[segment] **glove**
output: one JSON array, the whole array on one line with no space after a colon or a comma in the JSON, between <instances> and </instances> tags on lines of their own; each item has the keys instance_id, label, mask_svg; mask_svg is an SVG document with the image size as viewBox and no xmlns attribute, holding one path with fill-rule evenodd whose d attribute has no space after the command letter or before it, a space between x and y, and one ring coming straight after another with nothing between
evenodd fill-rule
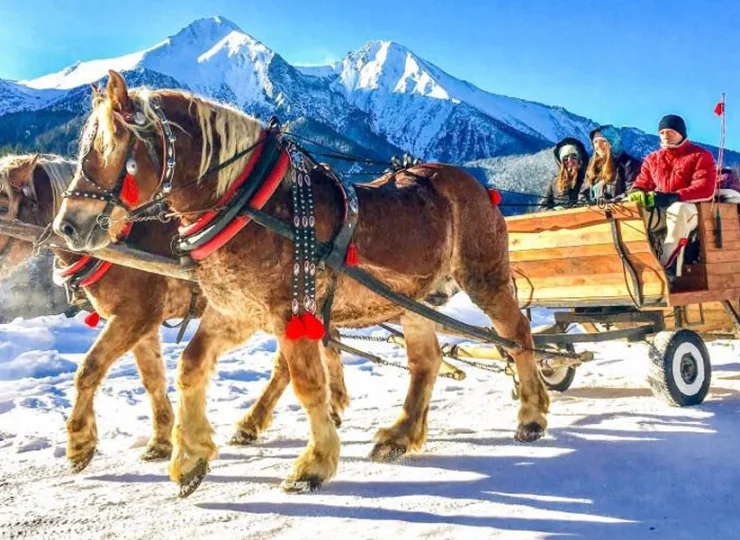
<instances>
[{"instance_id":1,"label":"glove","mask_svg":"<svg viewBox=\"0 0 740 540\"><path fill-rule=\"evenodd\" d=\"M675 193L656 192L652 194L654 198L654 206L659 207L667 207L680 200L678 195Z\"/></svg>"},{"instance_id":2,"label":"glove","mask_svg":"<svg viewBox=\"0 0 740 540\"><path fill-rule=\"evenodd\" d=\"M632 191L627 195L627 199L632 202L636 202L639 205L647 207L647 194L643 191L638 189Z\"/></svg>"}]
</instances>

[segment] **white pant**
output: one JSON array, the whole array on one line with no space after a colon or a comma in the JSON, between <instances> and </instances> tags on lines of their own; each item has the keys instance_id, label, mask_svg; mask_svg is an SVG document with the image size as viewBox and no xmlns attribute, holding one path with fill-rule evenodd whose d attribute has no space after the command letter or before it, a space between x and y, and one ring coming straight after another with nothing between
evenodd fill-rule
<instances>
[{"instance_id":1,"label":"white pant","mask_svg":"<svg viewBox=\"0 0 740 540\"><path fill-rule=\"evenodd\" d=\"M663 244L663 251L660 257L661 263L665 266L673 253L676 249L681 239L687 238L692 231L698 226L698 210L695 204L684 202L676 202L660 212L660 219L657 224L653 226L650 232L657 232L665 230L665 238Z\"/></svg>"}]
</instances>

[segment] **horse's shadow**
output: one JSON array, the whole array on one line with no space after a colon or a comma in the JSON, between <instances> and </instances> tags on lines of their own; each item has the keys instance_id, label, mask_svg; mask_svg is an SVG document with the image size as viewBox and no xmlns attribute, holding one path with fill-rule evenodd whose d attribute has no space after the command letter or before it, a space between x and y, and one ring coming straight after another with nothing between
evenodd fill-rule
<instances>
[{"instance_id":1,"label":"horse's shadow","mask_svg":"<svg viewBox=\"0 0 740 540\"><path fill-rule=\"evenodd\" d=\"M529 453L505 435L473 437L431 437L429 454L410 457L395 465L372 464L373 467L406 467L422 469L408 481L400 471L398 481L350 481L338 479L323 487L319 496L343 497L352 504L323 504L310 497L287 497L282 502L207 502L195 504L202 509L299 517L323 516L364 520L392 520L410 523L483 527L587 538L657 538L683 531L690 536L724 537L740 524L734 509L734 486L740 478L740 466L712 458L707 450L714 448L719 456L734 456L732 437L721 437L722 432L732 433L734 421L729 407L716 402L706 407L714 415L699 419L687 415L614 414L592 415L566 428L552 430L549 437L534 444L538 452ZM422 497L444 510L404 510L384 507L383 500ZM475 455L434 455L434 445L454 441L473 446ZM617 421L627 415L641 419L639 431L598 427L601 422ZM440 470L469 473L471 479L434 481ZM276 484L278 479L266 477L243 478L242 481ZM478 455L485 446L504 450L500 456ZM702 499L712 511L702 511ZM703 469L697 476L693 464Z\"/></svg>"}]
</instances>

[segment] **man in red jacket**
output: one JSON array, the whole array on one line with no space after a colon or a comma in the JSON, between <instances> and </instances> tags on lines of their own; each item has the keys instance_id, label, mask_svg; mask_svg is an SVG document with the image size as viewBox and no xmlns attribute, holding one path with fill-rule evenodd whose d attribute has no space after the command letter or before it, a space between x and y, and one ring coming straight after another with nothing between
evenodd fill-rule
<instances>
[{"instance_id":1,"label":"man in red jacket","mask_svg":"<svg viewBox=\"0 0 740 540\"><path fill-rule=\"evenodd\" d=\"M686 238L698 226L698 211L695 202L711 200L714 195L716 186L716 165L711 153L688 140L685 122L679 115L667 115L661 120L658 128L661 145L661 149L647 156L635 181L629 196L630 200L637 201L648 207L665 208L665 216L661 215L661 224L654 231L665 227L666 234L660 261L667 267L674 260L682 239Z\"/></svg>"}]
</instances>

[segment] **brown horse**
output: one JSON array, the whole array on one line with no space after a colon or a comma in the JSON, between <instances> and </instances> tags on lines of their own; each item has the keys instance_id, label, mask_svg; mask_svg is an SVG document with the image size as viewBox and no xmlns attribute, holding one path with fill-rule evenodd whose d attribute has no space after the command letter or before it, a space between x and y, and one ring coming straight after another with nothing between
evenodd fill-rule
<instances>
[{"instance_id":1,"label":"brown horse","mask_svg":"<svg viewBox=\"0 0 740 540\"><path fill-rule=\"evenodd\" d=\"M529 325L511 294L506 224L499 210L492 205L488 193L474 178L454 167L432 163L412 168L372 187L357 187L361 215L353 237L363 269L410 298L423 299L452 278L488 314L499 334L522 345L513 351L521 384L521 403L516 440L533 442L544 434L549 398L535 366ZM197 276L209 302L198 330L184 351L179 364L177 408L170 473L185 496L198 486L216 449L205 410L206 381L221 353L247 339L258 328L272 328L288 365L293 387L309 418L309 443L283 485L289 491L314 488L336 474L340 449L339 438L330 417L328 381L318 342L304 338L292 340L285 337L292 299L293 242L255 223L249 223L231 240L197 265ZM93 250L106 246L119 230L102 230L98 217L112 207L89 194L110 195L116 188L129 159L138 165L136 180L142 203L160 194L165 173L152 164L147 144L161 153L167 121L175 127L177 160L167 201L186 223L216 205L248 162L248 154L213 174L208 170L256 143L263 130L257 121L237 110L177 91L128 90L122 76L111 71L105 97L97 100L83 133L88 147L82 156L86 173L76 175L71 196L65 200L53 226L74 250ZM406 338L411 381L401 415L393 425L378 431L372 458L391 459L423 446L427 433L427 418L433 385L441 362L441 352L432 323L388 301L344 275L339 275L331 320L339 326L364 327L400 317ZM317 238L324 243L332 238L342 222L343 203L335 182L324 176L312 182ZM262 210L287 222L293 222L289 173ZM331 271L317 275L318 300L325 298ZM111 215L116 219L125 217L125 208L115 204Z\"/></svg>"},{"instance_id":2,"label":"brown horse","mask_svg":"<svg viewBox=\"0 0 740 540\"><path fill-rule=\"evenodd\" d=\"M68 435L67 456L75 473L84 469L93 457L97 441L97 431L93 408L94 394L112 363L132 349L144 387L150 398L153 416L153 435L141 459L145 460L168 459L171 453L171 434L174 416L166 390L165 368L161 354L161 346L158 327L166 319L186 317L190 307L192 285L185 282L122 267L113 266L98 282L82 289L97 310L107 319L105 326L78 369L75 379L77 394L72 412L67 423ZM44 227L50 224L61 203L63 192L72 180L77 163L56 156L34 154L0 158L0 219L14 219ZM259 433L268 427L274 406L290 380L285 360L278 353L272 376L264 392L239 422L232 443L247 444L255 440ZM129 240L155 253L167 254L176 226L153 221L133 226ZM4 277L33 254L32 244L0 235L0 278ZM335 354L328 357L332 367L333 383L332 404L336 424L348 402L339 356ZM79 255L56 249L55 254L66 267L80 259ZM201 316L207 302L201 295L195 307L195 316Z\"/></svg>"}]
</instances>

